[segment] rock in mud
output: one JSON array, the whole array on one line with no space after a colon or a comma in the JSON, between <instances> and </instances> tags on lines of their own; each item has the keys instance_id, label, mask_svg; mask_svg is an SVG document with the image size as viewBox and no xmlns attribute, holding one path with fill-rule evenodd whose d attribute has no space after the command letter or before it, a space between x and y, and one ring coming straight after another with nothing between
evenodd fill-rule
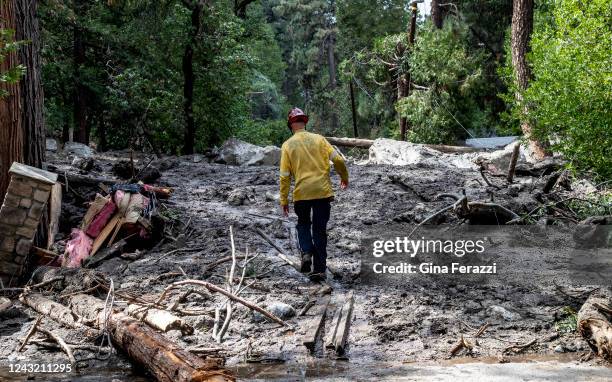
<instances>
[{"instance_id":1,"label":"rock in mud","mask_svg":"<svg viewBox=\"0 0 612 382\"><path fill-rule=\"evenodd\" d=\"M95 151L87 145L75 142L66 142L64 146L64 152L67 154L75 155L79 157L88 158L94 156Z\"/></svg>"},{"instance_id":2,"label":"rock in mud","mask_svg":"<svg viewBox=\"0 0 612 382\"><path fill-rule=\"evenodd\" d=\"M58 144L56 140L52 138L46 138L46 151L55 152L57 152L58 148Z\"/></svg>"},{"instance_id":3,"label":"rock in mud","mask_svg":"<svg viewBox=\"0 0 612 382\"><path fill-rule=\"evenodd\" d=\"M113 174L120 178L125 179L130 179L134 176L138 176L138 180L140 180L146 183L153 183L161 177L161 173L159 169L154 166L150 165L143 170L138 167L134 167L132 170L132 163L126 160L117 162L112 166L112 170Z\"/></svg>"},{"instance_id":4,"label":"rock in mud","mask_svg":"<svg viewBox=\"0 0 612 382\"><path fill-rule=\"evenodd\" d=\"M493 315L504 319L508 321L513 321L521 319L521 316L517 313L512 312L501 306L495 305L493 305L489 307L489 312Z\"/></svg>"},{"instance_id":5,"label":"rock in mud","mask_svg":"<svg viewBox=\"0 0 612 382\"><path fill-rule=\"evenodd\" d=\"M95 160L91 157L83 157L75 156L71 164L72 167L85 171L89 171L93 169L95 165Z\"/></svg>"},{"instance_id":6,"label":"rock in mud","mask_svg":"<svg viewBox=\"0 0 612 382\"><path fill-rule=\"evenodd\" d=\"M514 148L517 143L508 144L504 149L486 153L479 154L475 159L475 162L480 163L486 164L489 169L495 172L500 173L504 173L508 170ZM518 162L525 162L526 157L522 146L519 155Z\"/></svg>"},{"instance_id":7,"label":"rock in mud","mask_svg":"<svg viewBox=\"0 0 612 382\"><path fill-rule=\"evenodd\" d=\"M153 183L158 180L162 176L160 171L156 168L152 166L149 166L141 172L139 176L139 180L143 181L143 182L148 184Z\"/></svg>"},{"instance_id":8,"label":"rock in mud","mask_svg":"<svg viewBox=\"0 0 612 382\"><path fill-rule=\"evenodd\" d=\"M465 169L476 169L476 166L469 156L446 154L419 144L382 138L375 140L369 150L369 158L368 162L372 164L385 164L399 166L413 165L427 167L451 167Z\"/></svg>"},{"instance_id":9,"label":"rock in mud","mask_svg":"<svg viewBox=\"0 0 612 382\"><path fill-rule=\"evenodd\" d=\"M280 148L273 146L262 147L245 142L235 138L231 138L222 145L214 162L232 165L245 166L264 165L277 166L280 162Z\"/></svg>"},{"instance_id":10,"label":"rock in mud","mask_svg":"<svg viewBox=\"0 0 612 382\"><path fill-rule=\"evenodd\" d=\"M277 193L275 193L268 191L265 192L265 197L266 201L279 201L280 199L280 195Z\"/></svg>"},{"instance_id":11,"label":"rock in mud","mask_svg":"<svg viewBox=\"0 0 612 382\"><path fill-rule=\"evenodd\" d=\"M281 302L276 301L268 304L267 303L266 310L277 317L283 320L289 319L295 316L296 312L294 308L291 305ZM253 314L253 322L262 322L267 319L261 313L254 311Z\"/></svg>"},{"instance_id":12,"label":"rock in mud","mask_svg":"<svg viewBox=\"0 0 612 382\"><path fill-rule=\"evenodd\" d=\"M249 189L245 189L241 188L242 189L235 189L228 194L227 201L229 205L236 206L252 204L255 202L255 196L253 191Z\"/></svg>"}]
</instances>

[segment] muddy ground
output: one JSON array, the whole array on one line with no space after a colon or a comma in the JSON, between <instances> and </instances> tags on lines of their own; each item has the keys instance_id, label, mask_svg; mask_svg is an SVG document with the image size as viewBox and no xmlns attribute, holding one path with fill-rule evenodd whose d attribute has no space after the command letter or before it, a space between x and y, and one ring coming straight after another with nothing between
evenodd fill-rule
<instances>
[{"instance_id":1,"label":"muddy ground","mask_svg":"<svg viewBox=\"0 0 612 382\"><path fill-rule=\"evenodd\" d=\"M350 290L355 292L355 309L346 354L341 359L319 347L313 356L301 343L307 317L290 317L287 328L261 320L239 304L222 344L215 343L211 335L215 307L225 301L219 296L192 296L180 306L185 309L210 309L209 314L184 317L196 330L193 335L182 336L178 331L168 332L168 336L185 348L214 348L211 353L226 357L228 366L236 367L242 377L259 371L263 364L282 364L274 370L291 370L297 365L338 362L348 365L413 364L444 362L462 335L475 346L469 355L463 350L456 356L461 359L485 359L503 363L516 359L503 351L509 346L537 341L523 350L522 357L571 355L571 362L580 367L592 367L605 375L612 369L597 358L579 361L589 350L588 345L577 333L564 329L563 323L571 319L571 310L578 311L592 287L574 285L568 280L559 287L551 284L528 290L510 280L499 285L400 284L392 287L360 283L360 237L373 226L412 225L448 204L449 200L435 200L435 194L466 192L469 200L496 201L520 214L530 212L539 202L533 197L543 181L530 177L518 177L516 184L502 190L487 185L478 171L418 166L359 165L350 160L350 187L345 191L337 190L329 225L328 262L342 277L328 276L327 284L332 288L332 307L337 297ZM236 246L241 256L247 248L250 254L260 254L251 264L248 274L249 287L243 293L244 297L264 306L279 302L289 304L297 312L311 300L329 291L324 284L314 284L275 255L276 251L253 231L254 226L261 228L289 254L297 255L293 230L297 219L292 213L288 219L280 217L277 196L278 168L265 166L239 167L207 162L206 158L189 156L159 160L152 163L163 172L158 183L175 187L175 194L161 211L175 218L174 237L168 237L138 260L110 259L96 268L111 277L117 290L154 299L169 283L187 278L203 279L219 284L224 284L229 263L207 271L210 264L230 253L229 226L233 227ZM16 303L0 323L0 358L9 362L42 361L64 361L65 355L57 350L29 344L21 354L16 351L37 314ZM107 360L88 351L77 351L83 375L100 372L101 365L113 365L113 369L105 369L108 379L135 380L139 377L119 376L131 368L123 356L114 354ZM96 167L87 175L109 177L111 165L126 153L109 153L95 157ZM63 231L67 234L70 224L76 225L85 209L68 193L65 200L78 205L65 208ZM51 320L44 320L44 326L62 333L69 342L78 343L88 340L80 333L63 329ZM49 163L59 172L74 171L69 159L56 154ZM451 214L445 214L434 223L455 225L460 220ZM485 322L490 325L477 339L475 333ZM491 178L491 182L503 185L502 178ZM331 326L331 313L326 321L326 327ZM287 380L297 379L295 375L288 374ZM38 374L33 380L46 380ZM344 366L329 366L341 371ZM108 370L123 370L116 375ZM147 163L142 155L137 160Z\"/></svg>"}]
</instances>

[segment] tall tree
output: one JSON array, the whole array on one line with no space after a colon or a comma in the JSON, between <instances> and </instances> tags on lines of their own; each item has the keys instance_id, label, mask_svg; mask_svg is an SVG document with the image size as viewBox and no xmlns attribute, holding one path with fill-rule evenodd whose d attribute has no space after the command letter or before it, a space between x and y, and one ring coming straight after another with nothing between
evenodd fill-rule
<instances>
[{"instance_id":1,"label":"tall tree","mask_svg":"<svg viewBox=\"0 0 612 382\"><path fill-rule=\"evenodd\" d=\"M201 31L201 22L202 12L205 4L205 0L183 0L183 5L191 11L191 23L188 35L188 40L185 46L182 62L182 67L184 78L183 97L184 95L184 111L186 123L183 152L185 154L193 154L195 142L196 128L193 109L194 97L194 86L196 78L194 72L194 49L199 35Z\"/></svg>"},{"instance_id":2,"label":"tall tree","mask_svg":"<svg viewBox=\"0 0 612 382\"><path fill-rule=\"evenodd\" d=\"M257 0L234 0L234 14L238 17L242 19L246 19L246 12L248 5L256 1Z\"/></svg>"},{"instance_id":3,"label":"tall tree","mask_svg":"<svg viewBox=\"0 0 612 382\"><path fill-rule=\"evenodd\" d=\"M83 83L83 67L86 61L85 45L83 37L84 31L81 24L83 22L85 11L85 0L73 0L74 11L73 40L73 74L74 86L73 103L74 123L73 140L85 144L89 144L89 137L87 121L87 93L85 85Z\"/></svg>"},{"instance_id":4,"label":"tall tree","mask_svg":"<svg viewBox=\"0 0 612 382\"><path fill-rule=\"evenodd\" d=\"M436 28L440 29L441 27L442 29L443 21L443 17L442 10L440 6L440 1L438 0L431 0L431 16L432 22Z\"/></svg>"},{"instance_id":5,"label":"tall tree","mask_svg":"<svg viewBox=\"0 0 612 382\"><path fill-rule=\"evenodd\" d=\"M511 43L512 63L514 70L517 89L515 95L518 104L522 104L523 99L522 93L528 88L531 77L531 71L526 58L529 48L530 39L533 28L534 4L534 0L514 0L513 7L511 34ZM533 153L536 158L544 158L547 154L546 149L542 144L531 137L532 133L532 127L527 119L528 105L523 104L523 116L521 122L521 129L530 142L530 147Z\"/></svg>"},{"instance_id":6,"label":"tall tree","mask_svg":"<svg viewBox=\"0 0 612 382\"><path fill-rule=\"evenodd\" d=\"M2 81L0 84L2 95L0 99L0 202L4 198L10 179L8 171L13 161L23 162L24 156L24 133L21 121L21 106L20 85L15 81ZM18 66L18 51L10 46L16 42L12 40L12 33L16 28L16 12L15 1L6 1L0 1L0 29L2 33L1 49L4 56L0 63L0 74L9 73Z\"/></svg>"},{"instance_id":7,"label":"tall tree","mask_svg":"<svg viewBox=\"0 0 612 382\"><path fill-rule=\"evenodd\" d=\"M40 168L45 159L45 132L43 96L43 91L41 77L41 61L40 52L41 48L39 23L37 16L37 3L29 0L16 0L16 39L29 42L20 46L19 53L19 61L26 69L25 78L20 82L21 104L22 108L21 119L25 140L24 159L27 164Z\"/></svg>"}]
</instances>

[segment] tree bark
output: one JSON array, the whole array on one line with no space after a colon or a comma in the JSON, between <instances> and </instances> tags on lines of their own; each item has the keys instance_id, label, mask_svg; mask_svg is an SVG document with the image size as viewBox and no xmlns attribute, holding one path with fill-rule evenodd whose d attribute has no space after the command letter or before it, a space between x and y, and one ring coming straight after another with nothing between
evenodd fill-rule
<instances>
[{"instance_id":1,"label":"tree bark","mask_svg":"<svg viewBox=\"0 0 612 382\"><path fill-rule=\"evenodd\" d=\"M45 127L43 109L43 91L41 77L41 59L40 54L41 48L39 23L36 15L38 3L27 0L16 0L16 7L17 22L16 35L16 40L24 40L30 42L20 47L19 54L20 63L26 67L26 75L20 82L22 109L22 126L25 136L24 158L26 164L40 168L45 160Z\"/></svg>"},{"instance_id":2,"label":"tree bark","mask_svg":"<svg viewBox=\"0 0 612 382\"><path fill-rule=\"evenodd\" d=\"M73 313L93 323L93 326L100 329L107 327L112 341L118 348L122 349L131 360L145 368L158 382L217 381L230 381L234 380L230 373L222 368L218 360L200 358L185 350L155 331L144 323L123 313L115 312L105 317L105 302L90 295L78 294L68 297L69 305Z\"/></svg>"},{"instance_id":3,"label":"tree bark","mask_svg":"<svg viewBox=\"0 0 612 382\"><path fill-rule=\"evenodd\" d=\"M441 9L439 0L432 0L431 3L431 17L433 25L438 29L441 29L443 25L443 14Z\"/></svg>"},{"instance_id":4,"label":"tree bark","mask_svg":"<svg viewBox=\"0 0 612 382\"><path fill-rule=\"evenodd\" d=\"M191 19L190 30L182 61L182 67L184 79L183 96L184 94L184 110L186 126L184 141L183 154L194 154L196 128L193 110L195 76L193 64L194 47L201 30L201 16L203 8L203 1L188 2L184 0L183 3L191 12Z\"/></svg>"},{"instance_id":5,"label":"tree bark","mask_svg":"<svg viewBox=\"0 0 612 382\"><path fill-rule=\"evenodd\" d=\"M599 291L593 292L585 302L578 313L577 318L578 331L588 343L594 353L607 360L612 361L612 294L609 289L604 289Z\"/></svg>"},{"instance_id":6,"label":"tree bark","mask_svg":"<svg viewBox=\"0 0 612 382\"><path fill-rule=\"evenodd\" d=\"M246 14L247 6L251 3L252 3L257 0L234 0L234 14L238 17L242 19L246 19Z\"/></svg>"},{"instance_id":7,"label":"tree bark","mask_svg":"<svg viewBox=\"0 0 612 382\"><path fill-rule=\"evenodd\" d=\"M21 121L21 104L20 83L12 84L6 83L0 83L0 88L8 93L8 95L0 99L0 203L2 202L10 181L9 169L13 161L23 162L24 158L24 133ZM0 1L0 28L16 30L16 13L14 1ZM17 52L8 52L0 64L0 72L4 72L18 65L18 56Z\"/></svg>"},{"instance_id":8,"label":"tree bark","mask_svg":"<svg viewBox=\"0 0 612 382\"><path fill-rule=\"evenodd\" d=\"M356 109L355 98L354 94L353 79L349 80L349 88L351 103L352 118L354 138L358 138L358 132L356 116Z\"/></svg>"},{"instance_id":9,"label":"tree bark","mask_svg":"<svg viewBox=\"0 0 612 382\"><path fill-rule=\"evenodd\" d=\"M335 46L335 36L332 32L328 38L327 50L328 52L328 71L330 80L329 85L331 91L334 91L337 87L336 69ZM336 111L337 110L335 98L332 98L330 110L331 114L331 130L335 132L338 126L338 115Z\"/></svg>"},{"instance_id":10,"label":"tree bark","mask_svg":"<svg viewBox=\"0 0 612 382\"><path fill-rule=\"evenodd\" d=\"M76 21L74 22L73 35L73 66L74 88L73 103L74 123L73 140L80 143L89 144L89 138L87 126L87 98L86 89L83 84L82 71L82 67L85 63L86 59L85 46L83 39L83 32L79 24L83 18L84 8L84 0L74 0L73 4Z\"/></svg>"},{"instance_id":11,"label":"tree bark","mask_svg":"<svg viewBox=\"0 0 612 382\"><path fill-rule=\"evenodd\" d=\"M531 150L536 158L541 159L548 155L546 149L542 144L531 137L532 133L532 127L527 119L528 106L523 104L523 98L522 94L527 88L531 79L531 71L526 58L529 48L530 37L533 29L534 0L513 0L513 8L511 32L511 44L512 62L514 70L517 89L515 96L517 102L522 108L523 114L521 122L521 128L525 136L529 139L529 143Z\"/></svg>"}]
</instances>

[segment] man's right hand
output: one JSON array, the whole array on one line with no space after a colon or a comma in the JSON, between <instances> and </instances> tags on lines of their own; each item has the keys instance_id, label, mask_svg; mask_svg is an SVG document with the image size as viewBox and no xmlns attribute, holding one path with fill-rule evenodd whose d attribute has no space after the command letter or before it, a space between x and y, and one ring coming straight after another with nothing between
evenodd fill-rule
<instances>
[{"instance_id":1,"label":"man's right hand","mask_svg":"<svg viewBox=\"0 0 612 382\"><path fill-rule=\"evenodd\" d=\"M281 205L282 213L284 217L288 217L289 215L289 206L287 205Z\"/></svg>"},{"instance_id":2,"label":"man's right hand","mask_svg":"<svg viewBox=\"0 0 612 382\"><path fill-rule=\"evenodd\" d=\"M349 184L348 181L342 181L341 179L340 188L343 190L347 189Z\"/></svg>"}]
</instances>

